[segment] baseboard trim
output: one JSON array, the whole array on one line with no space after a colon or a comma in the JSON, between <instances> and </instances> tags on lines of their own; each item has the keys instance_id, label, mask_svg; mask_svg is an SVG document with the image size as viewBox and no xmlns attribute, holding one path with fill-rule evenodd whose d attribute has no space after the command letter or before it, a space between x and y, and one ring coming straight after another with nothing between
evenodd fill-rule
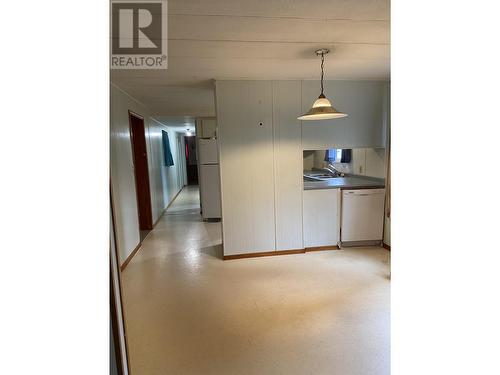
<instances>
[{"instance_id":1,"label":"baseboard trim","mask_svg":"<svg viewBox=\"0 0 500 375\"><path fill-rule=\"evenodd\" d=\"M170 207L177 197L181 192L185 186L183 186L175 195L167 206L164 211L165 211Z\"/></svg>"},{"instance_id":2,"label":"baseboard trim","mask_svg":"<svg viewBox=\"0 0 500 375\"><path fill-rule=\"evenodd\" d=\"M298 254L305 253L305 249L293 249L289 250L284 250L264 252L259 252L249 253L230 255L224 255L223 258L224 260L228 260L248 258L262 257L283 255Z\"/></svg>"},{"instance_id":3,"label":"baseboard trim","mask_svg":"<svg viewBox=\"0 0 500 375\"><path fill-rule=\"evenodd\" d=\"M175 200L179 194L180 194L184 187L182 187L175 195L166 207L165 207L160 215L156 221L153 225L153 229L155 228L158 223L165 213Z\"/></svg>"},{"instance_id":4,"label":"baseboard trim","mask_svg":"<svg viewBox=\"0 0 500 375\"><path fill-rule=\"evenodd\" d=\"M307 247L305 248L305 252L321 251L332 250L339 250L339 247L336 245L330 245L328 246L309 247Z\"/></svg>"},{"instance_id":5,"label":"baseboard trim","mask_svg":"<svg viewBox=\"0 0 500 375\"><path fill-rule=\"evenodd\" d=\"M273 256L289 255L296 254L303 254L307 252L318 251L331 250L335 250L339 249L335 244L330 246L313 247L297 249L283 250L263 252L259 252L239 254L231 255L224 255L222 260L228 260L250 258Z\"/></svg>"},{"instance_id":6,"label":"baseboard trim","mask_svg":"<svg viewBox=\"0 0 500 375\"><path fill-rule=\"evenodd\" d=\"M388 249L386 250L391 251L391 246L384 243L382 244L383 248Z\"/></svg>"},{"instance_id":7,"label":"baseboard trim","mask_svg":"<svg viewBox=\"0 0 500 375\"><path fill-rule=\"evenodd\" d=\"M172 204L183 189L185 187L182 187L175 195L167 206L163 210L161 214L153 225L153 229L152 228L148 234L149 234L156 226L165 213ZM127 258L124 262L120 267L120 270L123 271L128 264L132 259L139 249L141 247L142 241L140 241L140 242Z\"/></svg>"},{"instance_id":8,"label":"baseboard trim","mask_svg":"<svg viewBox=\"0 0 500 375\"><path fill-rule=\"evenodd\" d=\"M120 267L120 270L123 271L128 264L129 263L140 248L142 243L139 243L131 253Z\"/></svg>"},{"instance_id":9,"label":"baseboard trim","mask_svg":"<svg viewBox=\"0 0 500 375\"><path fill-rule=\"evenodd\" d=\"M158 218L153 225L153 228L150 230L153 230L156 226L160 220L163 216L165 212L168 207L164 209L163 210L161 214L160 214Z\"/></svg>"}]
</instances>

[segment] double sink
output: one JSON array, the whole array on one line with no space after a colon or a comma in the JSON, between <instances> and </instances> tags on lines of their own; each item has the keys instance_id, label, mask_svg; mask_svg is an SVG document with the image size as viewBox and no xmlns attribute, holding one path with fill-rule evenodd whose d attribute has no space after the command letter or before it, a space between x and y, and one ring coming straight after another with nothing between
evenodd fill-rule
<instances>
[{"instance_id":1,"label":"double sink","mask_svg":"<svg viewBox=\"0 0 500 375\"><path fill-rule=\"evenodd\" d=\"M335 174L319 170L314 170L312 171L304 171L303 176L304 186L304 190L329 189L333 189L337 188L344 189L377 188L383 188L385 184L385 180L383 178L379 178L347 174L345 176L341 175L333 175Z\"/></svg>"},{"instance_id":2,"label":"double sink","mask_svg":"<svg viewBox=\"0 0 500 375\"><path fill-rule=\"evenodd\" d=\"M303 175L304 181L328 181L332 179L341 178L343 177L341 176L333 176L330 174L321 172L317 173L311 172L313 173L308 173Z\"/></svg>"}]
</instances>

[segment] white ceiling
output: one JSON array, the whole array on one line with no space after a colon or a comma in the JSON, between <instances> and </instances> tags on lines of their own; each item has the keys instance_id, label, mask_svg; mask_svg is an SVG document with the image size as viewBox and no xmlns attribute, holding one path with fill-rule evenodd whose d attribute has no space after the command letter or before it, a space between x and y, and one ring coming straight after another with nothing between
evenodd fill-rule
<instances>
[{"instance_id":1,"label":"white ceiling","mask_svg":"<svg viewBox=\"0 0 500 375\"><path fill-rule=\"evenodd\" d=\"M110 77L113 82L148 106L156 118L183 126L186 117L215 115L213 88L213 79L317 79L319 75L319 61L313 51L324 46L333 50L327 57L325 68L325 79L388 79L390 74L390 9L389 0L168 0L168 70L113 70Z\"/></svg>"},{"instance_id":2,"label":"white ceiling","mask_svg":"<svg viewBox=\"0 0 500 375\"><path fill-rule=\"evenodd\" d=\"M155 115L155 119L165 125L172 128L178 132L184 132L188 129L193 133L195 133L195 117L185 116L161 116L163 115Z\"/></svg>"}]
</instances>

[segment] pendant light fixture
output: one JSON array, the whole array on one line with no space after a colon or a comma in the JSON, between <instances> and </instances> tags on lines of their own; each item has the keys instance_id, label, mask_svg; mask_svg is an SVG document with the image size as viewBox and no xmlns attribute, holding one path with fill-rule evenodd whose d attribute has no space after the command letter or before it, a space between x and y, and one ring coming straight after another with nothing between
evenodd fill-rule
<instances>
[{"instance_id":1,"label":"pendant light fixture","mask_svg":"<svg viewBox=\"0 0 500 375\"><path fill-rule=\"evenodd\" d=\"M346 117L347 114L340 112L332 106L330 101L329 101L324 94L324 86L323 82L324 76L324 55L331 51L328 49L320 49L315 51L316 55L321 57L321 93L318 98L313 104L312 108L306 113L297 118L300 120L322 120L339 118Z\"/></svg>"}]
</instances>

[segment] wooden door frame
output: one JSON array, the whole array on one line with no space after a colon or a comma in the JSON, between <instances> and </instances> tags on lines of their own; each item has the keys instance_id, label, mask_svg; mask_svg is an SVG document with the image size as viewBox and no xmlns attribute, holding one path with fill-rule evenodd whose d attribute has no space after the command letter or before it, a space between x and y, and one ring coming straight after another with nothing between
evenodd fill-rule
<instances>
[{"instance_id":1,"label":"wooden door frame","mask_svg":"<svg viewBox=\"0 0 500 375\"><path fill-rule=\"evenodd\" d=\"M135 117L137 119L142 120L143 124L144 131L145 133L146 127L145 120L143 116L135 112L128 110L129 132L131 149L132 151L132 157L134 176L134 181L136 190L136 194L137 210L139 222L139 230L143 230L140 226L140 211L139 194L139 190L137 184L136 167L135 162L134 139L132 127L132 117ZM146 165L147 163L146 173L147 177L146 181L147 185L147 200L149 207L149 214L147 218L147 228L143 228L151 231L153 228L153 214L151 200L151 191L149 173L149 162L146 137L146 134L144 134L145 139Z\"/></svg>"}]
</instances>

